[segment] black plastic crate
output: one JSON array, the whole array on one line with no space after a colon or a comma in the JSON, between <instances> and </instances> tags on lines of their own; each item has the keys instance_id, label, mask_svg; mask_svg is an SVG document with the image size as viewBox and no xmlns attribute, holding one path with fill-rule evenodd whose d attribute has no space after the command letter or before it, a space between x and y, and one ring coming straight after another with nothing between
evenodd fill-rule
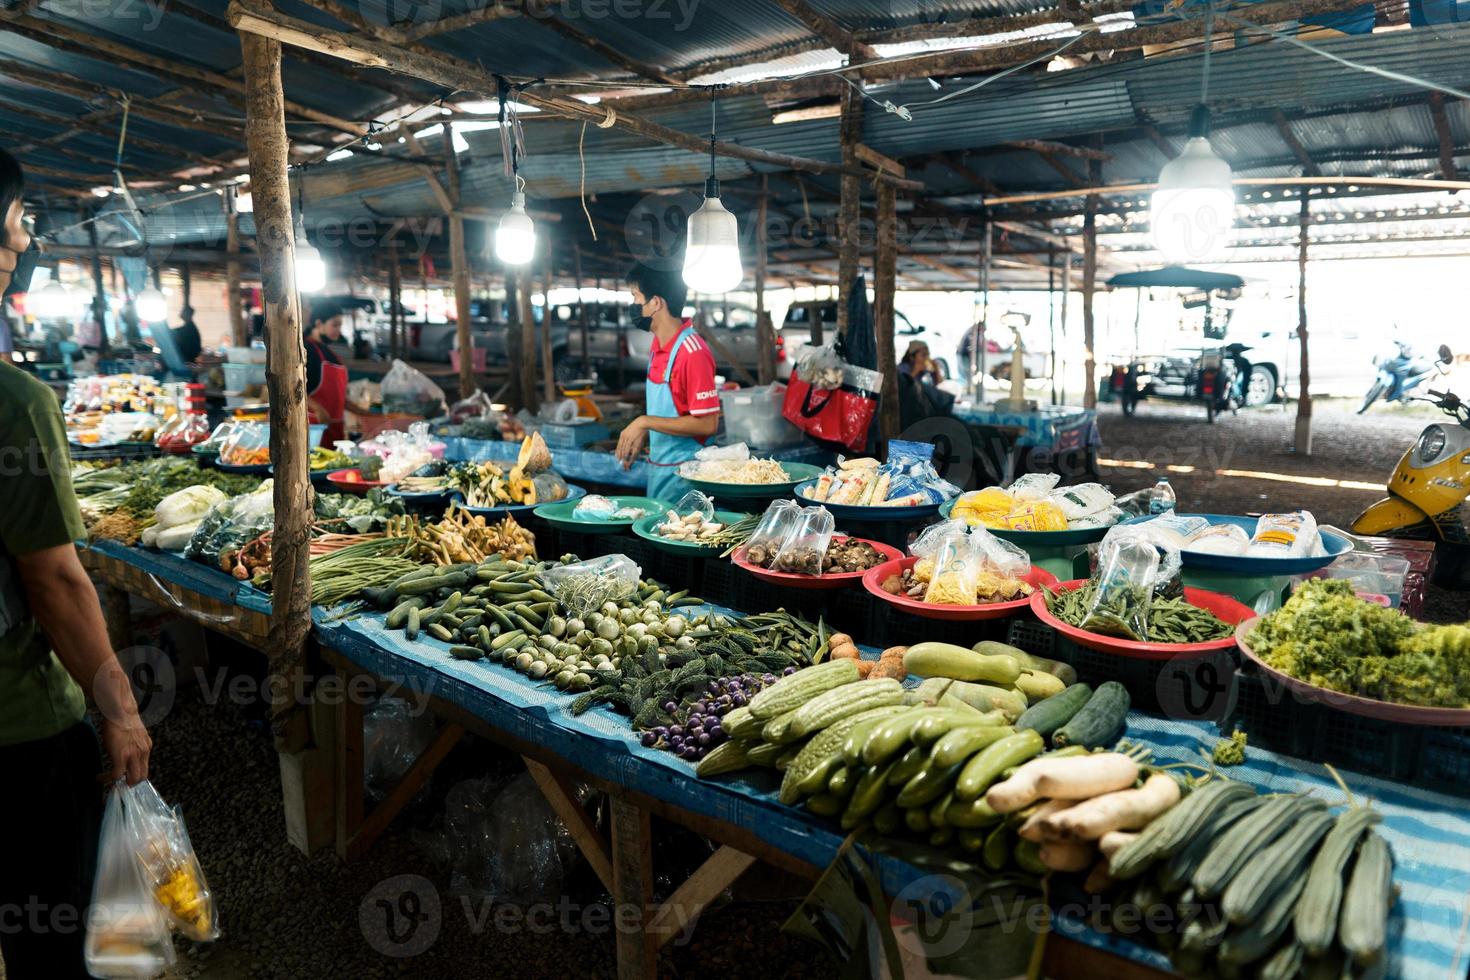
<instances>
[{"instance_id":1,"label":"black plastic crate","mask_svg":"<svg viewBox=\"0 0 1470 980\"><path fill-rule=\"evenodd\" d=\"M1222 728L1240 727L1249 737L1249 744L1320 763L1327 763L1371 776L1386 778L1457 796L1470 797L1470 734L1462 730L1407 725L1347 713L1326 705L1299 699L1293 692L1249 669L1235 672L1232 694L1234 709Z\"/></svg>"},{"instance_id":2,"label":"black plastic crate","mask_svg":"<svg viewBox=\"0 0 1470 980\"><path fill-rule=\"evenodd\" d=\"M162 454L157 446L151 443L122 443L109 446L89 446L69 445L69 456L74 461L91 461L112 459L121 460L134 460L154 458Z\"/></svg>"}]
</instances>

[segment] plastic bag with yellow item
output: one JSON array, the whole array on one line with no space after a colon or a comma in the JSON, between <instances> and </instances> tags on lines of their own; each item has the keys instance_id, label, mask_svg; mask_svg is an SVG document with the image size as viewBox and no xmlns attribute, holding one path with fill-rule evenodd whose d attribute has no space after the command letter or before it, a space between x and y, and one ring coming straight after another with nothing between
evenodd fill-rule
<instances>
[{"instance_id":1,"label":"plastic bag with yellow item","mask_svg":"<svg viewBox=\"0 0 1470 980\"><path fill-rule=\"evenodd\" d=\"M994 526L992 522L997 521L1016 506L1015 500L1008 491L998 487L990 487L981 490L966 493L957 498L951 513L951 518L963 520L971 526L979 525Z\"/></svg>"},{"instance_id":2,"label":"plastic bag with yellow item","mask_svg":"<svg viewBox=\"0 0 1470 980\"><path fill-rule=\"evenodd\" d=\"M149 781L145 780L131 787L120 787L126 823L145 883L153 893L173 929L195 941L211 941L219 937L217 908L190 840L181 813L165 803Z\"/></svg>"},{"instance_id":3,"label":"plastic bag with yellow item","mask_svg":"<svg viewBox=\"0 0 1470 980\"><path fill-rule=\"evenodd\" d=\"M1059 531L1068 529L1068 522L1061 508L1047 500L1037 500L1025 504L1005 514L997 525L988 525L996 528L1017 531Z\"/></svg>"}]
</instances>

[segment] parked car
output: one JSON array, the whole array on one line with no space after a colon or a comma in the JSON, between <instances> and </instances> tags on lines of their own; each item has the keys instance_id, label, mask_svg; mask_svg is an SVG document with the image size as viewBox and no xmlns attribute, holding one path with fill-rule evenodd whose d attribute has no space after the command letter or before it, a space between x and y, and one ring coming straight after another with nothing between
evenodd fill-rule
<instances>
[{"instance_id":1,"label":"parked car","mask_svg":"<svg viewBox=\"0 0 1470 980\"><path fill-rule=\"evenodd\" d=\"M829 344L835 339L837 330L837 301L829 299L793 302L789 308L776 340L783 356L778 362L778 377L784 380L790 377L792 366L799 357L801 348L810 343L812 326L816 321L821 323L823 344ZM901 358L912 342L919 341L928 345L931 358L938 363L946 378L946 385L955 386L954 368L957 363L955 342L926 327L914 324L902 311L895 311L894 335L895 359Z\"/></svg>"}]
</instances>

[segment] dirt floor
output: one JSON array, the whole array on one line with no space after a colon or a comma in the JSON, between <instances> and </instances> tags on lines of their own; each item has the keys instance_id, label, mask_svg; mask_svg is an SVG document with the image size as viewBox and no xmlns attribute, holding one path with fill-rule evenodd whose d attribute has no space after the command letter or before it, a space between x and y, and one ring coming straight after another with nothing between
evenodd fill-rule
<instances>
[{"instance_id":1,"label":"dirt floor","mask_svg":"<svg viewBox=\"0 0 1470 980\"><path fill-rule=\"evenodd\" d=\"M285 840L276 760L259 703L212 703L198 688L180 691L170 714L154 728L154 780L166 799L181 804L219 905L225 935L210 947L181 942L176 977L241 978L595 978L614 974L614 938L598 914L586 911L607 897L583 865L573 868L563 886L571 906L543 921L500 919L492 907L454 895L440 845L446 796L453 787L473 777L504 783L521 771L519 761L493 746L470 739L456 749L420 800L356 863L344 866L331 852L304 859ZM1105 404L1100 414L1105 477L1120 492L1145 485L1162 471L1176 488L1180 509L1244 513L1307 507L1323 522L1344 525L1381 494L1377 489L1428 418L1423 414L1380 408L1361 418L1345 406L1319 405L1313 457L1291 453L1293 413L1275 408L1227 417L1210 426L1196 407L1145 403L1131 420ZM780 926L795 908L800 882L770 877L744 883L733 900L705 915L690 941L664 950L661 977L784 978L836 976L837 966L812 946L779 935ZM659 873L674 880L708 851L704 844L660 827ZM1468 618L1466 593L1434 592L1429 615L1440 620ZM423 932L384 940L385 918L422 912ZM1350 483L1324 486L1294 481L1299 477ZM413 957L384 955L419 948Z\"/></svg>"}]
</instances>

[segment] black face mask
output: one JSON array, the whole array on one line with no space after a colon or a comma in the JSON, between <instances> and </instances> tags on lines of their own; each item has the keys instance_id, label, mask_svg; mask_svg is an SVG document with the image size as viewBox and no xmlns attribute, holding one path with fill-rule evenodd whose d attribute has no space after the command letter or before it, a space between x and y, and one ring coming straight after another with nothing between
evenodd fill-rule
<instances>
[{"instance_id":1,"label":"black face mask","mask_svg":"<svg viewBox=\"0 0 1470 980\"><path fill-rule=\"evenodd\" d=\"M633 326L637 329L644 331L651 331L652 327L652 317L643 315L642 312L642 306L634 303L631 307Z\"/></svg>"},{"instance_id":2,"label":"black face mask","mask_svg":"<svg viewBox=\"0 0 1470 980\"><path fill-rule=\"evenodd\" d=\"M29 248L18 256L16 267L11 276L11 280L4 292L4 296L29 292L31 282L37 263L39 251L33 241Z\"/></svg>"}]
</instances>

